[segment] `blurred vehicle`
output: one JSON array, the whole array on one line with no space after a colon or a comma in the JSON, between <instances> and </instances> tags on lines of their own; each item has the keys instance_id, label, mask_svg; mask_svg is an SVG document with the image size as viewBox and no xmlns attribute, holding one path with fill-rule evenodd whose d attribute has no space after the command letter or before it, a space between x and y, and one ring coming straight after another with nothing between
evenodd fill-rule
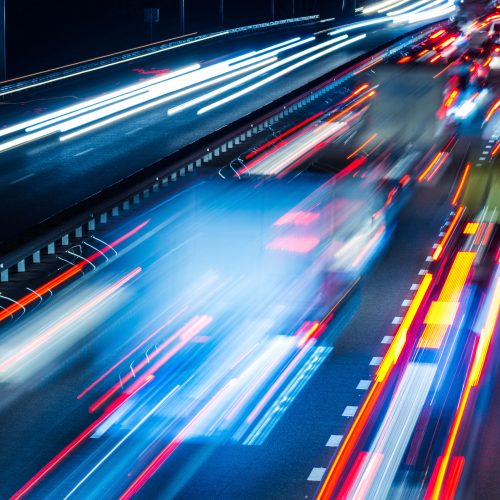
<instances>
[{"instance_id":1,"label":"blurred vehicle","mask_svg":"<svg viewBox=\"0 0 500 500\"><path fill-rule=\"evenodd\" d=\"M332 178L317 189L293 209L285 214L274 223L270 239L266 246L275 271L288 272L290 265L301 269L299 282L290 285L307 292L308 299L303 303L308 303L316 318L322 319L366 271L378 253L387 233L386 213L383 194L377 183L367 182L362 177L348 177L337 182Z\"/></svg>"}]
</instances>

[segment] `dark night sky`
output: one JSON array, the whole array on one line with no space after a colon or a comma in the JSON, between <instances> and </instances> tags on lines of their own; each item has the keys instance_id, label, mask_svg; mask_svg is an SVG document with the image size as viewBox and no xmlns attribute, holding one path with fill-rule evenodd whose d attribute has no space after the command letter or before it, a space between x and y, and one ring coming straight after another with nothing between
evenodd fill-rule
<instances>
[{"instance_id":1,"label":"dark night sky","mask_svg":"<svg viewBox=\"0 0 500 500\"><path fill-rule=\"evenodd\" d=\"M140 45L149 41L149 32L143 18L144 6L160 7L160 23L155 25L154 38L160 40L179 33L179 0L70 0L7 0L7 40L8 72L10 77L59 65ZM270 20L270 0L225 0L226 26L250 24ZM186 10L186 28L188 32L193 31L209 32L219 29L218 12L219 0L185 0ZM320 13L323 17L338 16L341 0L295 0L297 15ZM277 18L291 17L292 0L275 0Z\"/></svg>"}]
</instances>

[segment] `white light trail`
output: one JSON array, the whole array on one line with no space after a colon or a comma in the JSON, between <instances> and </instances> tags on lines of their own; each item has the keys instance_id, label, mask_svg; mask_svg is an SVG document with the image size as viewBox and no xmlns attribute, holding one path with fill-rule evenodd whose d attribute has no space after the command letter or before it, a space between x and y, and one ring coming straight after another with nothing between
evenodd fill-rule
<instances>
[{"instance_id":1,"label":"white light trail","mask_svg":"<svg viewBox=\"0 0 500 500\"><path fill-rule=\"evenodd\" d=\"M300 67L328 54L343 47L356 42L366 37L366 33L340 43L330 48L320 52L288 67L254 84L239 91L202 108L198 112L198 114L202 114L215 108L227 103L244 95Z\"/></svg>"},{"instance_id":2,"label":"white light trail","mask_svg":"<svg viewBox=\"0 0 500 500\"><path fill-rule=\"evenodd\" d=\"M235 88L249 81L253 80L266 73L277 68L281 67L310 53L315 52L325 47L330 46L338 41L347 39L347 35L343 35L328 42L325 42L307 49L286 58L271 65L224 86L182 104L174 107L168 110L168 114L172 115L185 110Z\"/></svg>"},{"instance_id":3,"label":"white light trail","mask_svg":"<svg viewBox=\"0 0 500 500\"><path fill-rule=\"evenodd\" d=\"M390 23L392 20L385 17L381 17L375 19L353 23L336 29L328 33L330 37L332 36L361 28L378 24Z\"/></svg>"},{"instance_id":4,"label":"white light trail","mask_svg":"<svg viewBox=\"0 0 500 500\"><path fill-rule=\"evenodd\" d=\"M65 141L84 134L136 114L173 100L179 97L212 85L219 82L250 71L269 64L277 60L277 58L271 58L243 68L215 79L181 91L139 106L106 119L97 123L60 137L60 141ZM81 122L68 128L59 128L58 131L65 132L85 124Z\"/></svg>"},{"instance_id":5,"label":"white light trail","mask_svg":"<svg viewBox=\"0 0 500 500\"><path fill-rule=\"evenodd\" d=\"M100 104L118 97L126 95L135 91L142 90L150 85L171 79L196 70L200 68L200 64L194 64L168 74L151 79L146 82L125 87L115 92L109 93L86 101L73 106L70 106L48 114L4 128L0 130L0 137L25 129L61 116L66 115Z\"/></svg>"}]
</instances>

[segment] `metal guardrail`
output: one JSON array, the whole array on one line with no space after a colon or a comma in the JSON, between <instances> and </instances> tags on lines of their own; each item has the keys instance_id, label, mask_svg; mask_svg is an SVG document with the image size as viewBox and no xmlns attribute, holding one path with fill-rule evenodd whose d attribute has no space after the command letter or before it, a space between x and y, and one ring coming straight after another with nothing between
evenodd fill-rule
<instances>
[{"instance_id":1,"label":"metal guardrail","mask_svg":"<svg viewBox=\"0 0 500 500\"><path fill-rule=\"evenodd\" d=\"M0 282L9 282L9 269L25 272L27 259L36 264L40 263L42 254L55 254L56 244L64 246L71 245L71 237L81 238L85 227L90 231L96 230L97 224L105 224L114 217L147 199L155 192L198 168L250 138L282 120L301 108L342 84L380 59L391 55L419 41L445 22L441 21L429 24L372 50L370 54L364 54L312 82L281 98L229 124L160 161L122 180L62 213L54 218L54 227L33 240L1 257L0 270Z\"/></svg>"},{"instance_id":2,"label":"metal guardrail","mask_svg":"<svg viewBox=\"0 0 500 500\"><path fill-rule=\"evenodd\" d=\"M195 43L213 39L279 27L303 24L318 21L320 15L312 15L303 17L286 19L277 21L258 24L234 28L218 32L179 39L151 45L89 60L59 68L38 73L30 77L22 77L0 83L0 96L3 96L74 76L90 72L170 50Z\"/></svg>"}]
</instances>

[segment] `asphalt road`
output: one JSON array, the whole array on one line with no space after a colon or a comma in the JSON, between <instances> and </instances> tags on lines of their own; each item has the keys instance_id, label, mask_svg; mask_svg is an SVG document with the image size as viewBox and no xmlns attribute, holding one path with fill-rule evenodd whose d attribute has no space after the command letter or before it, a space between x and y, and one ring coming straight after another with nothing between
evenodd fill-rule
<instances>
[{"instance_id":1,"label":"asphalt road","mask_svg":"<svg viewBox=\"0 0 500 500\"><path fill-rule=\"evenodd\" d=\"M25 146L3 152L0 156L0 211L1 241L13 241L38 223L129 175L163 158L169 154L280 97L341 65L355 57L415 27L411 26L369 31L366 39L317 60L284 76L253 93L242 97L232 103L200 116L189 110L168 118L166 112L171 103L160 106L63 143L56 137L34 142ZM100 94L143 79L144 75L136 72L136 64L129 64L79 79L71 79L57 87L39 91L31 97L24 96L3 103L4 123L8 125L57 108L63 104L74 103L91 96ZM283 32L278 34L259 35L231 43L230 48L224 42L212 43L198 50L182 51L177 55L155 56L139 69L146 72L183 67L187 64L219 58L230 53L240 54L243 49L257 49L288 39L287 33ZM301 35L308 34L302 28Z\"/></svg>"},{"instance_id":2,"label":"asphalt road","mask_svg":"<svg viewBox=\"0 0 500 500\"><path fill-rule=\"evenodd\" d=\"M273 224L330 177L314 165L280 181L226 180L209 171L98 235L100 240L88 240L103 252L103 242L120 241L116 258L107 262L113 252L105 250L95 262L100 268L54 294L53 298L2 330L2 406L0 416L0 447L16 451L0 456L0 497L13 494L90 425L93 439L82 439L75 453L70 453L31 491L33 497L63 497L77 487L73 494L80 498L114 497L124 492L160 452L159 470L141 488L140 497L273 498L311 498L335 450L336 437L345 434L351 421L350 412L359 405L394 330L393 319L402 315L403 305L449 211L448 193L456 177L460 155L435 182L420 184L406 194L383 251L320 337L303 351L289 346L312 312L303 305L314 304L320 282L304 282L304 261L291 260L284 275L264 250L273 233ZM363 134L388 131L383 140L391 145L393 128L379 126L394 113L401 117L408 95L421 104L415 123L433 123L435 112L428 95L439 95L443 82L425 70L402 98L375 109ZM388 87L379 98L393 94L401 78L409 78L419 70L400 65L377 70L369 82ZM121 381L127 398L109 427L92 426L104 411L115 412ZM359 140L329 148L328 162L345 162L345 152L353 150ZM248 422L264 393L277 387L255 421ZM285 385L280 378L285 366L294 365ZM269 405L277 411L278 420L264 418ZM163 359L173 344L180 347L167 359ZM41 345L34 339L45 331ZM165 361L148 375L158 360ZM423 93L422 80L429 80Z\"/></svg>"}]
</instances>

